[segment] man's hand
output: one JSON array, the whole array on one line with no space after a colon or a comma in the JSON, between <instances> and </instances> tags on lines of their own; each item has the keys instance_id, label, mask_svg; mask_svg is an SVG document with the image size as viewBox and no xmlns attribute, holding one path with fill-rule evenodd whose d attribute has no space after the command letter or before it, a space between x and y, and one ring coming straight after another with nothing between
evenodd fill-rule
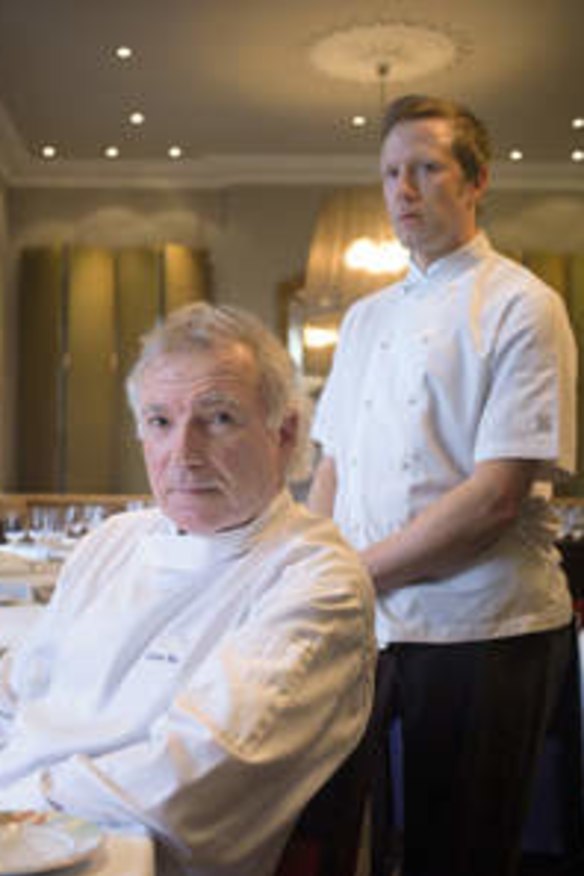
<instances>
[{"instance_id":1,"label":"man's hand","mask_svg":"<svg viewBox=\"0 0 584 876\"><path fill-rule=\"evenodd\" d=\"M402 529L365 549L361 555L371 574L377 590L382 593L407 585L435 580L454 574L475 562L481 553L495 543L516 520L523 501L529 493L538 465L536 461L520 460L494 460L479 463L471 476L425 509Z\"/></svg>"}]
</instances>

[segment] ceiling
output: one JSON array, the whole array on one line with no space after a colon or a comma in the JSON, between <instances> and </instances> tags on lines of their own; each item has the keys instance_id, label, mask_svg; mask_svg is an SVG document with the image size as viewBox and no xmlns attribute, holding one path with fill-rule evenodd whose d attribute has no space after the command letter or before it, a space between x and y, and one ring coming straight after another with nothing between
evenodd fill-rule
<instances>
[{"instance_id":1,"label":"ceiling","mask_svg":"<svg viewBox=\"0 0 584 876\"><path fill-rule=\"evenodd\" d=\"M354 130L348 121L356 113L375 116L380 106L380 88L374 74L376 58L371 56L371 82L363 83L330 77L311 62L311 48L334 31L381 22L423 26L449 38L455 54L447 68L407 81L397 81L389 74L386 97L413 90L453 96L469 103L491 128L497 146L496 165L500 184L512 186L519 178L544 186L584 189L584 163L569 159L574 148L584 149L584 129L572 129L571 119L584 116L584 2L578 0L297 0L38 0L0 0L0 172L9 186L126 185L211 187L250 182L359 182L375 179L377 143L374 126ZM44 143L56 144L60 154L50 162L39 156ZM123 43L134 51L131 61L119 62L113 50ZM137 109L145 114L145 124L134 128L127 116ZM118 145L120 157L112 161L101 156L105 146ZM175 162L167 157L167 148L178 143L184 156ZM525 153L523 162L510 162L508 152L517 147Z\"/></svg>"}]
</instances>

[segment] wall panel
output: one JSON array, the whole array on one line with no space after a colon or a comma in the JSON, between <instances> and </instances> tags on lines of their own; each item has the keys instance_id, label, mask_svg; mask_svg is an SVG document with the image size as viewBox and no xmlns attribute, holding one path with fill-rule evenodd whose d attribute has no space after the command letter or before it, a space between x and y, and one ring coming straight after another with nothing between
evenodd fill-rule
<instances>
[{"instance_id":1,"label":"wall panel","mask_svg":"<svg viewBox=\"0 0 584 876\"><path fill-rule=\"evenodd\" d=\"M160 250L148 249L121 250L116 256L116 339L120 380L117 384L116 412L117 426L120 432L115 463L115 474L116 490L125 493L142 493L148 490L140 446L137 440L133 416L127 404L124 381L139 352L141 336L152 328L162 309L163 290L162 265L162 254Z\"/></svg>"},{"instance_id":2,"label":"wall panel","mask_svg":"<svg viewBox=\"0 0 584 876\"><path fill-rule=\"evenodd\" d=\"M62 248L30 248L24 252L20 263L17 343L18 347L17 431L16 442L17 450L18 488L24 490L44 489L54 491L64 488L60 478L60 439L64 425L60 416L62 383L62 318L65 263Z\"/></svg>"},{"instance_id":3,"label":"wall panel","mask_svg":"<svg viewBox=\"0 0 584 876\"><path fill-rule=\"evenodd\" d=\"M169 244L164 247L164 308L167 313L191 301L208 299L210 287L207 258L204 252L190 249L184 246Z\"/></svg>"},{"instance_id":4,"label":"wall panel","mask_svg":"<svg viewBox=\"0 0 584 876\"><path fill-rule=\"evenodd\" d=\"M66 462L65 487L68 492L114 492L115 425L115 407L117 368L114 327L114 262L112 254L105 249L71 248L68 299L67 340L66 344L68 368L66 400Z\"/></svg>"},{"instance_id":5,"label":"wall panel","mask_svg":"<svg viewBox=\"0 0 584 876\"><path fill-rule=\"evenodd\" d=\"M48 247L23 249L20 263L19 286L18 424L17 428L18 474L15 489L33 492L114 493L145 493L148 489L140 447L125 396L124 380L140 349L140 339L165 312L193 300L210 298L205 254L185 247L172 245L161 248L138 248L115 250L91 247L52 248Z\"/></svg>"}]
</instances>

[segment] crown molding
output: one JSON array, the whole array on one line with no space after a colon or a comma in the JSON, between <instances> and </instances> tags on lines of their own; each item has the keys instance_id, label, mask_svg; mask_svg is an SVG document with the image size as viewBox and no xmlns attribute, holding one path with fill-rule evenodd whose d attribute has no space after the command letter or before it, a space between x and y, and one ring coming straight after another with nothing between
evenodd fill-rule
<instances>
[{"instance_id":1,"label":"crown molding","mask_svg":"<svg viewBox=\"0 0 584 876\"><path fill-rule=\"evenodd\" d=\"M64 159L44 160L31 155L4 108L0 102L0 180L9 188L94 188L98 189L113 188L152 190L171 189L195 190L216 189L249 185L331 185L376 184L379 178L378 155L314 154L287 154L209 155L191 159L146 161L117 159L77 160ZM531 164L526 162L494 162L492 169L491 189L500 190L584 192L584 163Z\"/></svg>"},{"instance_id":2,"label":"crown molding","mask_svg":"<svg viewBox=\"0 0 584 876\"><path fill-rule=\"evenodd\" d=\"M379 181L377 156L317 155L211 155L198 159L186 159L174 162L149 161L100 160L92 161L56 160L49 162L19 157L18 162L3 160L0 154L0 171L7 186L17 188L115 188L157 190L167 189L204 190L250 185L334 185L375 184ZM584 166L561 164L534 164L524 163L520 166L494 162L492 169L491 190L584 192Z\"/></svg>"},{"instance_id":3,"label":"crown molding","mask_svg":"<svg viewBox=\"0 0 584 876\"><path fill-rule=\"evenodd\" d=\"M538 192L555 191L584 192L584 163L566 162L551 163L507 162L494 162L492 166L490 188L496 190L516 190Z\"/></svg>"},{"instance_id":4,"label":"crown molding","mask_svg":"<svg viewBox=\"0 0 584 876\"><path fill-rule=\"evenodd\" d=\"M5 184L10 184L10 180L13 173L26 155L26 148L21 138L13 124L11 118L0 101L0 177Z\"/></svg>"},{"instance_id":5,"label":"crown molding","mask_svg":"<svg viewBox=\"0 0 584 876\"><path fill-rule=\"evenodd\" d=\"M219 189L233 186L256 185L303 185L357 183L369 184L378 180L378 162L376 156L318 155L305 154L299 155L254 154L250 155L210 155L199 158L161 161L96 160L92 161L60 160L42 161L27 156L8 166L6 177L7 185L16 188L113 188L146 189Z\"/></svg>"}]
</instances>

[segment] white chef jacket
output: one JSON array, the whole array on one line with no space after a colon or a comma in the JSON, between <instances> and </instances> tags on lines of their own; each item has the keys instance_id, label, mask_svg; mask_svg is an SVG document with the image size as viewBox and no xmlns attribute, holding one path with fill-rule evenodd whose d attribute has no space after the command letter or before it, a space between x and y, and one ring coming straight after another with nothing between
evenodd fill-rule
<instances>
[{"instance_id":1,"label":"white chef jacket","mask_svg":"<svg viewBox=\"0 0 584 876\"><path fill-rule=\"evenodd\" d=\"M52 800L74 814L104 822L141 822L192 855L188 872L198 876L266 876L271 873L299 810L355 746L365 726L371 704L375 655L372 587L359 560L340 538L333 524L310 515L283 492L263 516L247 527L209 537L182 536L157 509L114 516L82 542L66 565L44 619L10 661L6 674L15 699L6 687L1 701L6 739L0 754L0 807L39 806L38 783L42 768L48 768Z\"/></svg>"},{"instance_id":2,"label":"white chef jacket","mask_svg":"<svg viewBox=\"0 0 584 876\"><path fill-rule=\"evenodd\" d=\"M469 244L432 264L424 274L413 265L405 280L355 303L344 320L332 370L317 409L312 435L337 465L337 490L333 516L350 542L361 549L400 528L428 505L469 476L477 462L502 458L541 459L541 479L549 484L553 469L574 469L576 349L562 299L528 270L495 252L481 232ZM393 641L447 642L486 639L557 627L569 622L572 606L553 543L555 532L540 484L524 505L519 521L491 548L482 552L473 566L447 578L395 590L378 598L377 635L381 648Z\"/></svg>"}]
</instances>

